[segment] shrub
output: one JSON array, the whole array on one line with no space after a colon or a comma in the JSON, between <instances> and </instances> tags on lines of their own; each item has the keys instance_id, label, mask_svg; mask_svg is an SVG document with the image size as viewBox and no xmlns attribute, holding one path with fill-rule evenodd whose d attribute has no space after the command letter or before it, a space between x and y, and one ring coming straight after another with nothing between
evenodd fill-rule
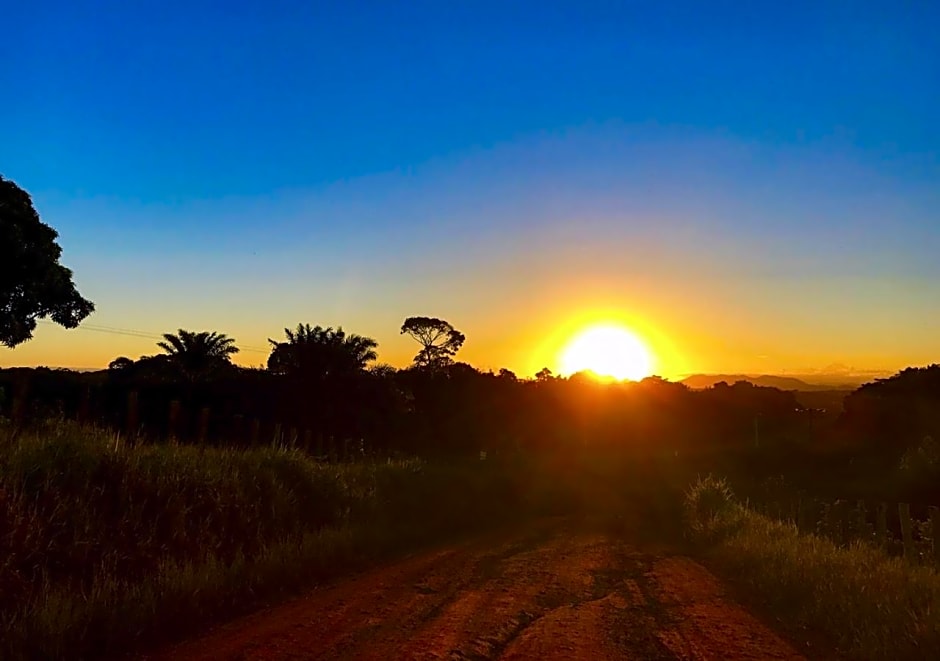
<instances>
[{"instance_id":1,"label":"shrub","mask_svg":"<svg viewBox=\"0 0 940 661\"><path fill-rule=\"evenodd\" d=\"M689 486L684 495L684 504L687 524L692 533L700 537L713 535L716 528L724 518L733 511L735 503L733 491L725 479L709 475L703 478L699 477L696 482Z\"/></svg>"}]
</instances>

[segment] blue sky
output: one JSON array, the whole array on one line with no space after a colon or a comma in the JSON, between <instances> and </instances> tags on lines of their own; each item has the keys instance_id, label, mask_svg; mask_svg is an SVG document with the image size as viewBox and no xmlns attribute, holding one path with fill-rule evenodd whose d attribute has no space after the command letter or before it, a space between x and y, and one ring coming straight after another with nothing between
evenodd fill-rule
<instances>
[{"instance_id":1,"label":"blue sky","mask_svg":"<svg viewBox=\"0 0 940 661\"><path fill-rule=\"evenodd\" d=\"M552 359L555 330L602 309L628 318L672 347L664 369L777 371L839 362L888 370L937 355L940 334L937 252L940 247L940 48L932 31L940 22L936 3L255 3L37 3L8 7L0 79L8 100L0 105L0 172L30 191L43 218L61 231L65 257L84 293L99 304L93 323L159 332L180 327L221 329L251 347L298 321L339 324L380 339L383 360L404 363L412 350L396 329L409 314L444 315L468 334L465 357L484 366L507 365L523 372ZM151 352L150 340L42 327L34 342L0 356L0 364L98 365L121 353Z\"/></svg>"}]
</instances>

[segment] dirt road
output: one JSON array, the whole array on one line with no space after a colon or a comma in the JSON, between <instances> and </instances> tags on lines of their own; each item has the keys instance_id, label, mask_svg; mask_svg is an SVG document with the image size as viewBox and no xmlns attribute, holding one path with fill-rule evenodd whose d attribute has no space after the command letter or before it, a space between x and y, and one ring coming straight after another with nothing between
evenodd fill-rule
<instances>
[{"instance_id":1,"label":"dirt road","mask_svg":"<svg viewBox=\"0 0 940 661\"><path fill-rule=\"evenodd\" d=\"M803 659L791 646L733 601L718 579L696 562L661 547L631 542L629 535L587 528L580 524L554 522L509 534L505 533L414 557L317 590L290 603L235 621L204 636L149 658L169 661L283 659L562 659L589 660L620 659Z\"/></svg>"}]
</instances>

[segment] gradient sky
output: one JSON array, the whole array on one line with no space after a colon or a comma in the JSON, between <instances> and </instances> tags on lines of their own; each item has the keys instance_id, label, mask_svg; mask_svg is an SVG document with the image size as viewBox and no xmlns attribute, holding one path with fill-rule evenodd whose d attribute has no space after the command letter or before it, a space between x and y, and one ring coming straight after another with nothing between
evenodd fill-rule
<instances>
[{"instance_id":1,"label":"gradient sky","mask_svg":"<svg viewBox=\"0 0 940 661\"><path fill-rule=\"evenodd\" d=\"M524 375L552 366L567 335L592 319L623 319L656 349L658 374L674 376L697 371L798 372L838 363L859 370L888 370L940 360L940 42L940 4L933 2L680 3L230 2L35 2L6 6L0 53L0 172L30 192L43 219L60 231L65 263L98 310L86 325L143 331L144 337L41 325L34 340L14 350L0 350L0 365L104 366L115 356L154 353L152 335L179 328L225 331L244 348L239 362L257 365L266 359L266 339L299 322L337 326L379 339L381 361L405 365L417 348L397 331L406 315L446 317L469 338L459 357L483 368L509 367Z\"/></svg>"}]
</instances>

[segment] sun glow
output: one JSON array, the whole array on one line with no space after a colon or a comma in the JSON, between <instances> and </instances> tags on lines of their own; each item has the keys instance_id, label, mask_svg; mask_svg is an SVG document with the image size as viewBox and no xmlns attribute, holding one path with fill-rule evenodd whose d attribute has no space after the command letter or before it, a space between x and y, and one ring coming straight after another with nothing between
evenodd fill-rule
<instances>
[{"instance_id":1,"label":"sun glow","mask_svg":"<svg viewBox=\"0 0 940 661\"><path fill-rule=\"evenodd\" d=\"M560 357L561 370L564 375L584 371L589 371L599 376L617 379L639 380L651 375L652 358L649 350L643 342L629 330L619 325L607 324L592 326L582 331L572 338L565 347Z\"/></svg>"}]
</instances>

